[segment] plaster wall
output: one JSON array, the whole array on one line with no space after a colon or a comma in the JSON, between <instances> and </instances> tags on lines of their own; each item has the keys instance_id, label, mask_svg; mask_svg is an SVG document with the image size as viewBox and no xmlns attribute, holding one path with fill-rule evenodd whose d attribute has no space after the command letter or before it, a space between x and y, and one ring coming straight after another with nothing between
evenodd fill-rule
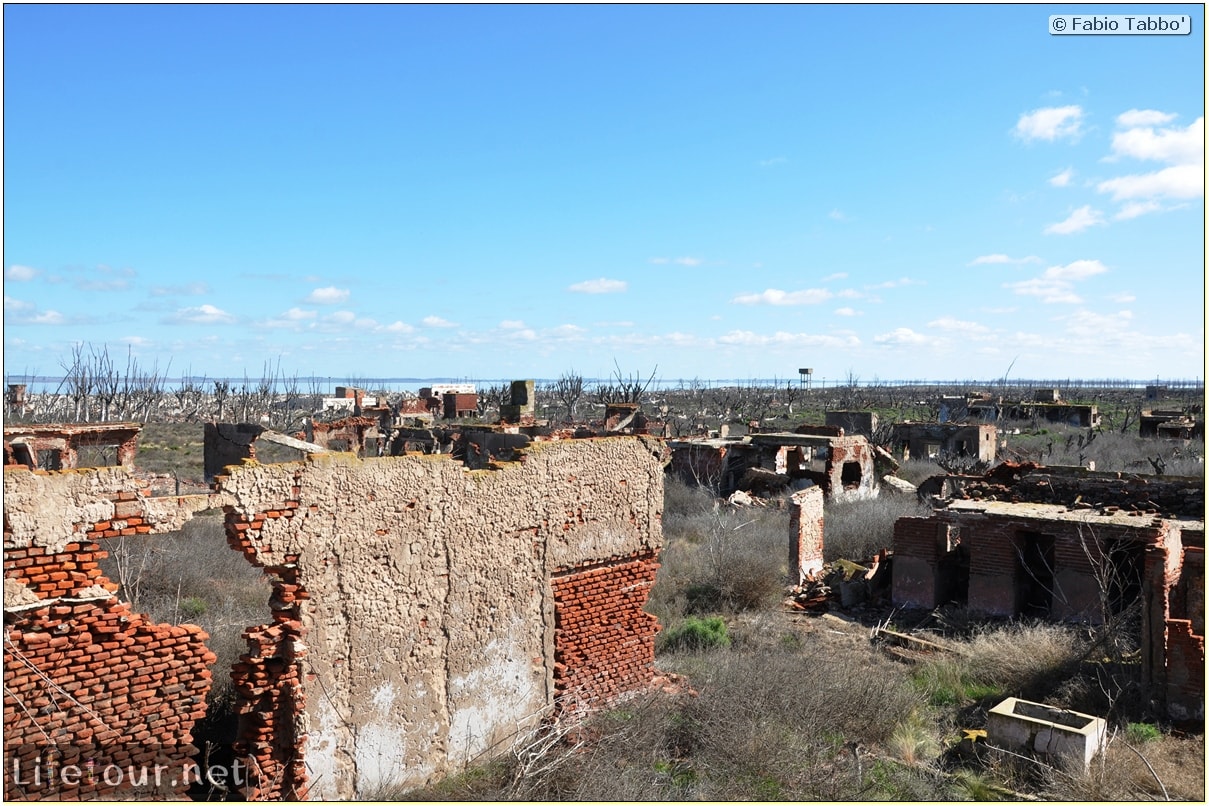
<instances>
[{"instance_id":1,"label":"plaster wall","mask_svg":"<svg viewBox=\"0 0 1209 806\"><path fill-rule=\"evenodd\" d=\"M663 443L642 437L534 442L513 461L473 472L446 456L404 456L362 460L343 454L316 455L294 464L232 467L216 484L227 500L228 539L270 573L275 585L274 624L249 631L250 652L235 681L249 704L238 745L265 773L250 797L350 798L365 794L379 784L420 785L489 750L556 704L556 600L551 580L588 563L614 570L611 578L649 583L661 537ZM597 688L613 695L645 685L653 674L653 619L641 611L645 588L633 606L619 610L635 621L624 652L603 648L591 661L610 682ZM646 564L650 572L627 572L634 563ZM263 724L265 712L274 715L268 730Z\"/></svg>"}]
</instances>

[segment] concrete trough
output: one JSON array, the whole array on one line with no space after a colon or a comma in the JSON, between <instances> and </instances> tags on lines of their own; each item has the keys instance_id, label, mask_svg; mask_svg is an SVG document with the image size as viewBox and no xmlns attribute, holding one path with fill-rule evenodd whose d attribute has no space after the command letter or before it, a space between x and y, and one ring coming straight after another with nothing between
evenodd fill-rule
<instances>
[{"instance_id":1,"label":"concrete trough","mask_svg":"<svg viewBox=\"0 0 1209 806\"><path fill-rule=\"evenodd\" d=\"M990 744L1017 752L1027 751L1046 756L1063 756L1070 760L1080 762L1086 770L1096 753L1103 749L1107 732L1107 725L1105 719L1012 697L1004 700L989 711L987 723L987 740Z\"/></svg>"}]
</instances>

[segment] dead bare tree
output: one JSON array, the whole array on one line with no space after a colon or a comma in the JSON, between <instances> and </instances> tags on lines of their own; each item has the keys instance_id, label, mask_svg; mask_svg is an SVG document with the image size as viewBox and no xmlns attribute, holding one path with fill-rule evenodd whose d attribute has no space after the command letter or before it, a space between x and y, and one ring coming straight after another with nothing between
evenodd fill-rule
<instances>
[{"instance_id":1,"label":"dead bare tree","mask_svg":"<svg viewBox=\"0 0 1209 806\"><path fill-rule=\"evenodd\" d=\"M79 422L89 422L89 401L94 385L94 380L91 374L91 366L84 353L84 344L78 342L72 346L70 363L60 359L60 365L65 371L65 375L60 385L66 387L67 398L71 401L72 420Z\"/></svg>"},{"instance_id":2,"label":"dead bare tree","mask_svg":"<svg viewBox=\"0 0 1209 806\"><path fill-rule=\"evenodd\" d=\"M615 362L615 369L611 382L598 385L596 392L597 401L602 404L617 403L639 403L656 376L657 365L645 382L640 374L633 374L623 377L619 365Z\"/></svg>"},{"instance_id":3,"label":"dead bare tree","mask_svg":"<svg viewBox=\"0 0 1209 806\"><path fill-rule=\"evenodd\" d=\"M576 418L578 402L584 395L584 378L573 370L560 376L553 384L551 390L553 397L561 403L567 412L567 417L570 422L574 422Z\"/></svg>"},{"instance_id":4,"label":"dead bare tree","mask_svg":"<svg viewBox=\"0 0 1209 806\"><path fill-rule=\"evenodd\" d=\"M231 394L231 389L229 381L223 380L216 380L214 383L214 398L217 411L216 416L218 421L223 421L225 405Z\"/></svg>"},{"instance_id":5,"label":"dead bare tree","mask_svg":"<svg viewBox=\"0 0 1209 806\"><path fill-rule=\"evenodd\" d=\"M505 406L511 404L511 385L501 383L492 385L483 390L478 394L476 403L480 418L485 418L490 411L499 411L501 406Z\"/></svg>"}]
</instances>

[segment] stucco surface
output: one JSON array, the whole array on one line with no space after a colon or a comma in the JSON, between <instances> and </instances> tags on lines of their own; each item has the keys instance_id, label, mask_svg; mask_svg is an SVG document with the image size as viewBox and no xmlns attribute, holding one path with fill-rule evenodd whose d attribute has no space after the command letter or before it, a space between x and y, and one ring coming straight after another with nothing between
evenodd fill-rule
<instances>
[{"instance_id":1,"label":"stucco surface","mask_svg":"<svg viewBox=\"0 0 1209 806\"><path fill-rule=\"evenodd\" d=\"M230 503L228 521L260 522L242 537L261 566L286 570L306 594L299 609L303 655L305 757L312 798L352 797L381 784L420 784L489 750L553 702L554 610L549 579L556 569L659 549L663 490L662 443L639 436L534 443L514 462L473 472L446 456L406 456L359 460L348 454L316 455L294 464L236 466L219 479L219 490Z\"/></svg>"}]
</instances>

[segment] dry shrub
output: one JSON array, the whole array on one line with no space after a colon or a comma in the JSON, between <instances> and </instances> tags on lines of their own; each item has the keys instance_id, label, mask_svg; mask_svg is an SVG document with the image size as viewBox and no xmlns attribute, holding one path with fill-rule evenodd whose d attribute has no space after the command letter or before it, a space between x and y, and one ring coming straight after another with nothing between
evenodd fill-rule
<instances>
[{"instance_id":1,"label":"dry shrub","mask_svg":"<svg viewBox=\"0 0 1209 806\"><path fill-rule=\"evenodd\" d=\"M895 522L901 517L931 515L931 510L919 503L913 496L882 495L874 499L839 503L827 506L824 518L824 559L829 562L841 559L860 561L872 556L882 549L892 547Z\"/></svg>"},{"instance_id":2,"label":"dry shrub","mask_svg":"<svg viewBox=\"0 0 1209 806\"><path fill-rule=\"evenodd\" d=\"M99 542L110 555L99 563L106 576L122 585L117 595L155 622L198 624L209 636L206 645L217 655L206 718L193 731L198 738L221 743L234 739L228 722L233 712L233 691L228 670L248 648L241 634L246 627L271 621L269 606L270 585L262 570L251 565L245 557L227 544L221 512L199 513L176 533L111 538Z\"/></svg>"},{"instance_id":3,"label":"dry shrub","mask_svg":"<svg viewBox=\"0 0 1209 806\"><path fill-rule=\"evenodd\" d=\"M908 720L921 703L896 666L870 653L854 656L769 652L715 654L715 664L692 679L701 694L685 710L693 729L692 759L701 779L695 797L714 800L749 799L838 799L851 796L861 782L844 747L848 741L871 745L887 742L897 723ZM837 764L845 771L837 776Z\"/></svg>"},{"instance_id":4,"label":"dry shrub","mask_svg":"<svg viewBox=\"0 0 1209 806\"><path fill-rule=\"evenodd\" d=\"M901 463L900 467L895 476L917 486L929 478L948 473L932 459L911 459Z\"/></svg>"},{"instance_id":5,"label":"dry shrub","mask_svg":"<svg viewBox=\"0 0 1209 806\"><path fill-rule=\"evenodd\" d=\"M868 651L857 656L819 655L773 649L759 652L726 651L672 656L692 661L696 699L647 693L593 715L577 737L590 739L549 748L547 758L520 766L509 756L452 777L448 782L404 795L408 799L449 799L575 801L686 800L841 800L880 798L934 799L945 794L930 780L874 761L868 750L889 740L897 724L911 721L920 704L897 665ZM864 748L860 764L852 751L857 745Z\"/></svg>"},{"instance_id":6,"label":"dry shrub","mask_svg":"<svg viewBox=\"0 0 1209 806\"><path fill-rule=\"evenodd\" d=\"M669 473L665 476L664 495L664 520L682 516L695 515L711 511L715 508L716 498L708 488L685 483L678 475Z\"/></svg>"},{"instance_id":7,"label":"dry shrub","mask_svg":"<svg viewBox=\"0 0 1209 806\"><path fill-rule=\"evenodd\" d=\"M965 647L964 662L968 664L973 678L981 683L1028 694L1050 687L1073 674L1086 646L1080 631L1073 627L1055 623L1015 624L989 626L977 632Z\"/></svg>"},{"instance_id":8,"label":"dry shrub","mask_svg":"<svg viewBox=\"0 0 1209 806\"><path fill-rule=\"evenodd\" d=\"M1180 738L1170 735L1136 746L1129 744L1123 732L1118 732L1110 740L1106 751L1097 757L1086 772L1056 775L1044 792L1046 799L1069 801L1154 801L1165 800L1205 802L1205 749L1203 736Z\"/></svg>"},{"instance_id":9,"label":"dry shrub","mask_svg":"<svg viewBox=\"0 0 1209 806\"><path fill-rule=\"evenodd\" d=\"M660 559L661 567L646 609L667 625L689 614L736 612L765 608L780 600L787 582L788 534L788 515L784 510L759 508L737 509L713 506L713 499L699 498L685 511L664 518L665 546Z\"/></svg>"}]
</instances>

